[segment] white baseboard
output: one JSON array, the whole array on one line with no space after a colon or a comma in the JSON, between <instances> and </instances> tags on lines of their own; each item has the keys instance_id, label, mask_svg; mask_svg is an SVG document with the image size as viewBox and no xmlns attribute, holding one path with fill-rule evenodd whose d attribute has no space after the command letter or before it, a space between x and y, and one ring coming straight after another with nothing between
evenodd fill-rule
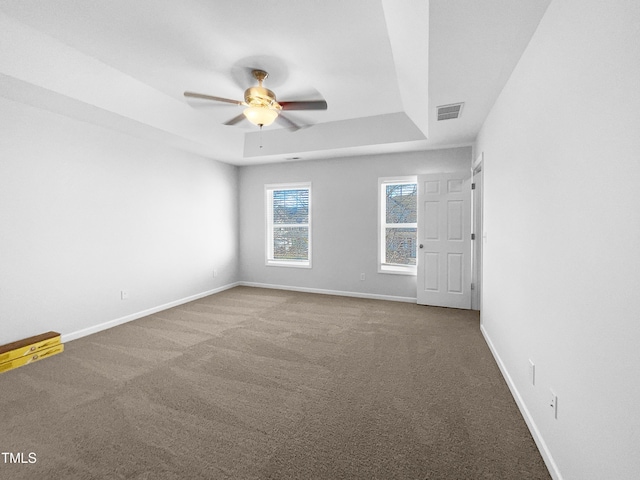
<instances>
[{"instance_id":1,"label":"white baseboard","mask_svg":"<svg viewBox=\"0 0 640 480\"><path fill-rule=\"evenodd\" d=\"M61 335L61 341L64 343L120 325L164 310L196 300L240 285L240 281L220 287L180 299L155 307L138 312L83 329L73 332Z\"/></svg>"},{"instance_id":2,"label":"white baseboard","mask_svg":"<svg viewBox=\"0 0 640 480\"><path fill-rule=\"evenodd\" d=\"M235 282L224 286L180 299L161 305L105 322L83 329L73 332L62 334L61 339L63 343L75 340L140 318L217 293L224 291L237 286L245 286L261 288L268 288L303 292L351 297L385 300L412 303L416 303L416 298L384 295L370 294L355 292L338 291L312 288L306 288L248 282Z\"/></svg>"},{"instance_id":3,"label":"white baseboard","mask_svg":"<svg viewBox=\"0 0 640 480\"><path fill-rule=\"evenodd\" d=\"M485 329L481 324L480 329L482 334L504 378L528 427L553 480L562 480L562 476L559 471L557 466L544 440L523 399L515 385L508 371Z\"/></svg>"},{"instance_id":4,"label":"white baseboard","mask_svg":"<svg viewBox=\"0 0 640 480\"><path fill-rule=\"evenodd\" d=\"M411 303L416 303L416 297L407 297L384 295L355 292L330 290L324 289L301 287L268 284L252 282L239 282L239 285L251 287L284 290L308 293L342 296L360 298L393 301Z\"/></svg>"}]
</instances>

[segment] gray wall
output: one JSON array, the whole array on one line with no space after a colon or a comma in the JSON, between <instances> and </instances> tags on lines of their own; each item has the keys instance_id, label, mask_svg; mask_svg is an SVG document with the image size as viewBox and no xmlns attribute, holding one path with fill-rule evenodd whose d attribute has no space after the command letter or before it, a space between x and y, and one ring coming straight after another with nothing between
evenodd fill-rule
<instances>
[{"instance_id":1,"label":"gray wall","mask_svg":"<svg viewBox=\"0 0 640 480\"><path fill-rule=\"evenodd\" d=\"M58 331L68 338L95 331L105 324L134 316L138 313L212 290L237 281L238 235L237 168L161 146L110 130L0 98L0 275L0 345L50 330ZM121 301L120 290L129 291L129 299ZM220 274L213 279L213 268Z\"/></svg>"},{"instance_id":2,"label":"gray wall","mask_svg":"<svg viewBox=\"0 0 640 480\"><path fill-rule=\"evenodd\" d=\"M240 167L240 279L250 283L371 295L416 299L416 277L377 273L378 225L378 178L382 177L469 170L471 163L471 147L441 150L392 154ZM312 233L313 267L309 269L265 266L265 207L264 184L296 182L312 181ZM360 281L360 273L365 273L365 281Z\"/></svg>"},{"instance_id":3,"label":"gray wall","mask_svg":"<svg viewBox=\"0 0 640 480\"><path fill-rule=\"evenodd\" d=\"M484 125L477 141L477 154L484 152L485 228L482 327L556 479L637 479L640 471L640 326L637 297L640 290L640 210L638 206L640 134L640 3L628 1L553 0L525 52ZM549 406L552 389L558 397L558 418ZM536 364L535 386L528 375L529 358Z\"/></svg>"}]
</instances>

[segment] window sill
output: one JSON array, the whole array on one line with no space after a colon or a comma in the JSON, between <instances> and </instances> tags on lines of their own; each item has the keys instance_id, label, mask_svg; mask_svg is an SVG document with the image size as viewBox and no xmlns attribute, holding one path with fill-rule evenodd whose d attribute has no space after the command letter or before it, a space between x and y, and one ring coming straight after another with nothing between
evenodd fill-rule
<instances>
[{"instance_id":1,"label":"window sill","mask_svg":"<svg viewBox=\"0 0 640 480\"><path fill-rule=\"evenodd\" d=\"M411 266L389 265L379 265L378 269L378 273L389 274L402 275L417 276L417 270L416 266Z\"/></svg>"},{"instance_id":2,"label":"window sill","mask_svg":"<svg viewBox=\"0 0 640 480\"><path fill-rule=\"evenodd\" d=\"M311 261L297 261L291 260L287 261L283 260L266 260L266 266L286 267L299 268L311 268Z\"/></svg>"}]
</instances>

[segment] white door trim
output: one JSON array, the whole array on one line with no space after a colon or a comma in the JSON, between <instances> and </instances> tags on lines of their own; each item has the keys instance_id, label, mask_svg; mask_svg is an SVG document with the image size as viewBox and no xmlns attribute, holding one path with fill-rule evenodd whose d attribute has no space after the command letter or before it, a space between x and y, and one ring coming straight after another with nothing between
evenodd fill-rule
<instances>
[{"instance_id":1,"label":"white door trim","mask_svg":"<svg viewBox=\"0 0 640 480\"><path fill-rule=\"evenodd\" d=\"M471 309L480 311L482 307L482 266L483 230L483 174L484 164L483 162L484 156L482 152L477 158L472 167L472 181L475 185L472 196L472 231L476 238L472 242L472 283L474 287L472 291L472 298Z\"/></svg>"}]
</instances>

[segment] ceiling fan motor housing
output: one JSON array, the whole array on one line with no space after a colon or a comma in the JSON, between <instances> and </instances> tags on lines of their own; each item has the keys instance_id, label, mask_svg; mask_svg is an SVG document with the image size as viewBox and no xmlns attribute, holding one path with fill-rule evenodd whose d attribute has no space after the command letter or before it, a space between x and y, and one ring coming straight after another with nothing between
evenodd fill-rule
<instances>
[{"instance_id":1,"label":"ceiling fan motor housing","mask_svg":"<svg viewBox=\"0 0 640 480\"><path fill-rule=\"evenodd\" d=\"M254 86L245 90L244 97L246 104L250 106L257 106L280 110L283 108L280 105L276 100L275 92L261 86Z\"/></svg>"}]
</instances>

